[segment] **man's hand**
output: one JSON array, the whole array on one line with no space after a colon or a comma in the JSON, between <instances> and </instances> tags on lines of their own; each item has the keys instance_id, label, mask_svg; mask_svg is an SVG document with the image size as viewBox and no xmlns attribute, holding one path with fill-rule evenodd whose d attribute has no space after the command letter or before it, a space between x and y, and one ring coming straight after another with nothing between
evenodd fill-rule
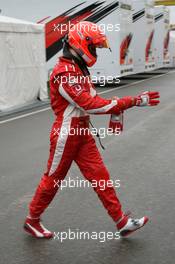
<instances>
[{"instance_id":1,"label":"man's hand","mask_svg":"<svg viewBox=\"0 0 175 264\"><path fill-rule=\"evenodd\" d=\"M161 102L158 100L160 97L159 92L155 91L147 91L142 93L136 97L136 106L155 106L159 104Z\"/></svg>"}]
</instances>

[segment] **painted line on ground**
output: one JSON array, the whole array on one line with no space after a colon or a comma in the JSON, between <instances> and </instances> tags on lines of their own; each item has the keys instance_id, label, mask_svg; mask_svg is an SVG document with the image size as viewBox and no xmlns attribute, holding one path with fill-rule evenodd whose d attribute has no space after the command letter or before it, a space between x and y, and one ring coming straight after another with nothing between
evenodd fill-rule
<instances>
[{"instance_id":1,"label":"painted line on ground","mask_svg":"<svg viewBox=\"0 0 175 264\"><path fill-rule=\"evenodd\" d=\"M8 123L9 122L19 119L33 115L39 113L50 110L51 108L52 107L49 107L42 109L28 113L24 114L11 118L1 121L0 120L0 124Z\"/></svg>"}]
</instances>

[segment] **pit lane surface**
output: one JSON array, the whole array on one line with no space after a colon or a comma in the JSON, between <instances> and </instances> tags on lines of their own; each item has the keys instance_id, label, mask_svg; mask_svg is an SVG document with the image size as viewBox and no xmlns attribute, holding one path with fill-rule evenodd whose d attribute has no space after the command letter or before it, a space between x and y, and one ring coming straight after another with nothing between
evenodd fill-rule
<instances>
[{"instance_id":1,"label":"pit lane surface","mask_svg":"<svg viewBox=\"0 0 175 264\"><path fill-rule=\"evenodd\" d=\"M175 200L175 87L175 80L174 71L167 75L117 90L112 90L102 95L106 97L132 95L148 89L154 89L160 91L161 97L161 104L155 108L136 108L129 110L125 113L125 124L124 133L120 136L109 136L102 140L107 150L101 152L113 180L120 179L121 186L117 190L124 209L131 210L134 216L149 215L150 221L146 227L126 239L102 241L103 236L98 240L66 240L62 243L57 239L49 240L37 240L24 233L22 227L24 219L27 213L27 207L46 165L49 147L49 132L53 119L51 110L42 112L6 123L0 124L0 250L0 263L21 264L19 263L36 264L46 263L55 264L93 263L107 264L134 264L149 263L170 264L174 263L175 253L175 230L174 226L175 212L174 208ZM103 208L92 188L65 188L61 189L43 217L44 224L56 233L71 230L76 232L80 231L93 232L116 232L115 226ZM97 128L107 126L109 116L92 116L92 121ZM66 178L82 179L81 173L74 164Z\"/></svg>"}]
</instances>

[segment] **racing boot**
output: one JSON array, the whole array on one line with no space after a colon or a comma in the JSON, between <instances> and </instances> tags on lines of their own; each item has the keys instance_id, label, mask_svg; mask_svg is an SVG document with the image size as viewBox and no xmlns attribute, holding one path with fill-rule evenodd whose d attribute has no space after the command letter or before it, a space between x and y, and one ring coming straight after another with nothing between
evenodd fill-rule
<instances>
[{"instance_id":1,"label":"racing boot","mask_svg":"<svg viewBox=\"0 0 175 264\"><path fill-rule=\"evenodd\" d=\"M148 217L145 216L139 219L134 219L128 216L131 214L130 213L123 215L123 216L117 223L117 228L120 233L121 238L122 237L125 237L129 235L139 229L143 227L148 221Z\"/></svg>"},{"instance_id":2,"label":"racing boot","mask_svg":"<svg viewBox=\"0 0 175 264\"><path fill-rule=\"evenodd\" d=\"M46 229L41 222L40 218L32 218L28 216L25 221L24 226L24 230L29 233L33 236L37 238L44 238L49 239L53 237L53 233Z\"/></svg>"}]
</instances>

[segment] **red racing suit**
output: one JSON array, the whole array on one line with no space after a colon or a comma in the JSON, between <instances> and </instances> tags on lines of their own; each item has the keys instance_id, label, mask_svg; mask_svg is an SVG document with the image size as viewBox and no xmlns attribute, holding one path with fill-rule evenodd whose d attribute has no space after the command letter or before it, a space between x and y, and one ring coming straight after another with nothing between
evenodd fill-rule
<instances>
[{"instance_id":1,"label":"red racing suit","mask_svg":"<svg viewBox=\"0 0 175 264\"><path fill-rule=\"evenodd\" d=\"M91 182L95 180L97 183L101 180L109 181L110 177L108 172L103 162L93 137L88 131L89 125L89 114L119 114L122 109L122 111L135 105L135 98L129 96L114 100L108 99L104 99L97 95L92 83L90 82L90 78L84 78L83 74L78 65L69 59L61 57L55 67L50 78L50 89L51 105L56 117L50 135L50 157L49 155L47 170L42 177L38 187L32 200L29 207L31 217L35 217L38 218L49 205L56 193L59 187L54 183L64 179L73 161L77 164L84 177ZM111 217L116 222L120 219L123 213L122 212L121 205L117 197L113 186L106 184L103 190L97 185L94 189L106 209ZM80 133L83 128L86 133ZM77 132L75 133L70 132L72 129Z\"/></svg>"}]
</instances>

